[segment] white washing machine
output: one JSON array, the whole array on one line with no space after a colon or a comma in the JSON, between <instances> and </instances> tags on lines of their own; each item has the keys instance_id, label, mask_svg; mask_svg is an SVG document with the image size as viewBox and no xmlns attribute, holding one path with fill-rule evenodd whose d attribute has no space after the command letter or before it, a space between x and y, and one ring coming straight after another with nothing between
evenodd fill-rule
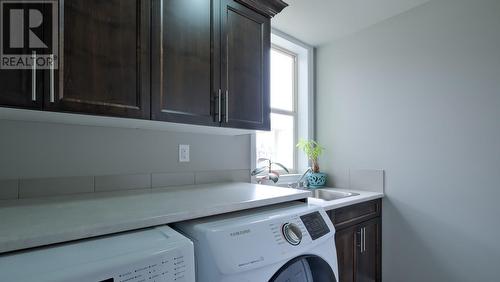
<instances>
[{"instance_id":1,"label":"white washing machine","mask_svg":"<svg viewBox=\"0 0 500 282\"><path fill-rule=\"evenodd\" d=\"M192 239L194 243L197 269L196 276L198 282L264 282L268 281L277 282L327 282L338 281L337 257L334 238L335 230L325 211L321 207L313 206L299 202L285 204L178 223L172 226Z\"/></svg>"},{"instance_id":2,"label":"white washing machine","mask_svg":"<svg viewBox=\"0 0 500 282\"><path fill-rule=\"evenodd\" d=\"M21 282L137 282L180 282L195 282L195 271L193 245L190 240L169 227L165 226L156 228L137 231L65 244L0 256L0 281Z\"/></svg>"}]
</instances>

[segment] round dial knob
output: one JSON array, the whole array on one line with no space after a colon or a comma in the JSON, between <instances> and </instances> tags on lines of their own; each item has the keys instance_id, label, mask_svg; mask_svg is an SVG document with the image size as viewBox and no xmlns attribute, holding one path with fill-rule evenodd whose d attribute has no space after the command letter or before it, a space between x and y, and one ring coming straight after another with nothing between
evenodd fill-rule
<instances>
[{"instance_id":1,"label":"round dial knob","mask_svg":"<svg viewBox=\"0 0 500 282\"><path fill-rule=\"evenodd\" d=\"M294 246L299 245L302 239L302 232L299 227L295 224L291 223L285 223L282 228L282 232L287 242Z\"/></svg>"}]
</instances>

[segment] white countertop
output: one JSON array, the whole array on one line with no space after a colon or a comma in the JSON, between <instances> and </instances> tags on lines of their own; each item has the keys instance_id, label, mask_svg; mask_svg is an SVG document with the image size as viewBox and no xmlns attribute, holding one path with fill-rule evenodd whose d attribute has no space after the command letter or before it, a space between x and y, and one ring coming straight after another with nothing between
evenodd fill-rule
<instances>
[{"instance_id":1,"label":"white countertop","mask_svg":"<svg viewBox=\"0 0 500 282\"><path fill-rule=\"evenodd\" d=\"M307 198L311 193L306 191L244 183L224 183L214 184L172 187L159 189L86 194L71 196L5 201L0 201L0 253L57 243L103 235L160 225L213 215Z\"/></svg>"},{"instance_id":2,"label":"white countertop","mask_svg":"<svg viewBox=\"0 0 500 282\"><path fill-rule=\"evenodd\" d=\"M308 202L314 205L322 206L326 211L339 208L355 204L372 200L381 198L385 197L383 193L367 191L350 189L336 188L326 188L319 188L322 189L347 192L353 192L359 194L359 195L328 201L323 200L315 198L308 198Z\"/></svg>"}]
</instances>

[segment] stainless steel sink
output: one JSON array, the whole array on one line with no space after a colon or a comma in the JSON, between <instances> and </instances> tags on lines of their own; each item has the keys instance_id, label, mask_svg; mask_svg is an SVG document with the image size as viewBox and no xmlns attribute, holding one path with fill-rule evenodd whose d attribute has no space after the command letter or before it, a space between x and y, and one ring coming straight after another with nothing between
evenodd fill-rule
<instances>
[{"instance_id":1,"label":"stainless steel sink","mask_svg":"<svg viewBox=\"0 0 500 282\"><path fill-rule=\"evenodd\" d=\"M360 195L357 193L341 191L338 191L322 189L317 189L312 191L313 193L313 197L319 199L327 201L329 201L346 198L356 196Z\"/></svg>"}]
</instances>

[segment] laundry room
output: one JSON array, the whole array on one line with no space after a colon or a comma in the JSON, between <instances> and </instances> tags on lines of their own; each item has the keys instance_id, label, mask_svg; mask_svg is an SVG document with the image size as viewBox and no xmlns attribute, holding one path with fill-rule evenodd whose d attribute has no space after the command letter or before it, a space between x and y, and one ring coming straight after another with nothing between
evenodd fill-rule
<instances>
[{"instance_id":1,"label":"laundry room","mask_svg":"<svg viewBox=\"0 0 500 282\"><path fill-rule=\"evenodd\" d=\"M450 281L457 282L500 281L497 215L500 207L500 109L500 1L496 0L81 0L0 0L0 282L391 282Z\"/></svg>"}]
</instances>

